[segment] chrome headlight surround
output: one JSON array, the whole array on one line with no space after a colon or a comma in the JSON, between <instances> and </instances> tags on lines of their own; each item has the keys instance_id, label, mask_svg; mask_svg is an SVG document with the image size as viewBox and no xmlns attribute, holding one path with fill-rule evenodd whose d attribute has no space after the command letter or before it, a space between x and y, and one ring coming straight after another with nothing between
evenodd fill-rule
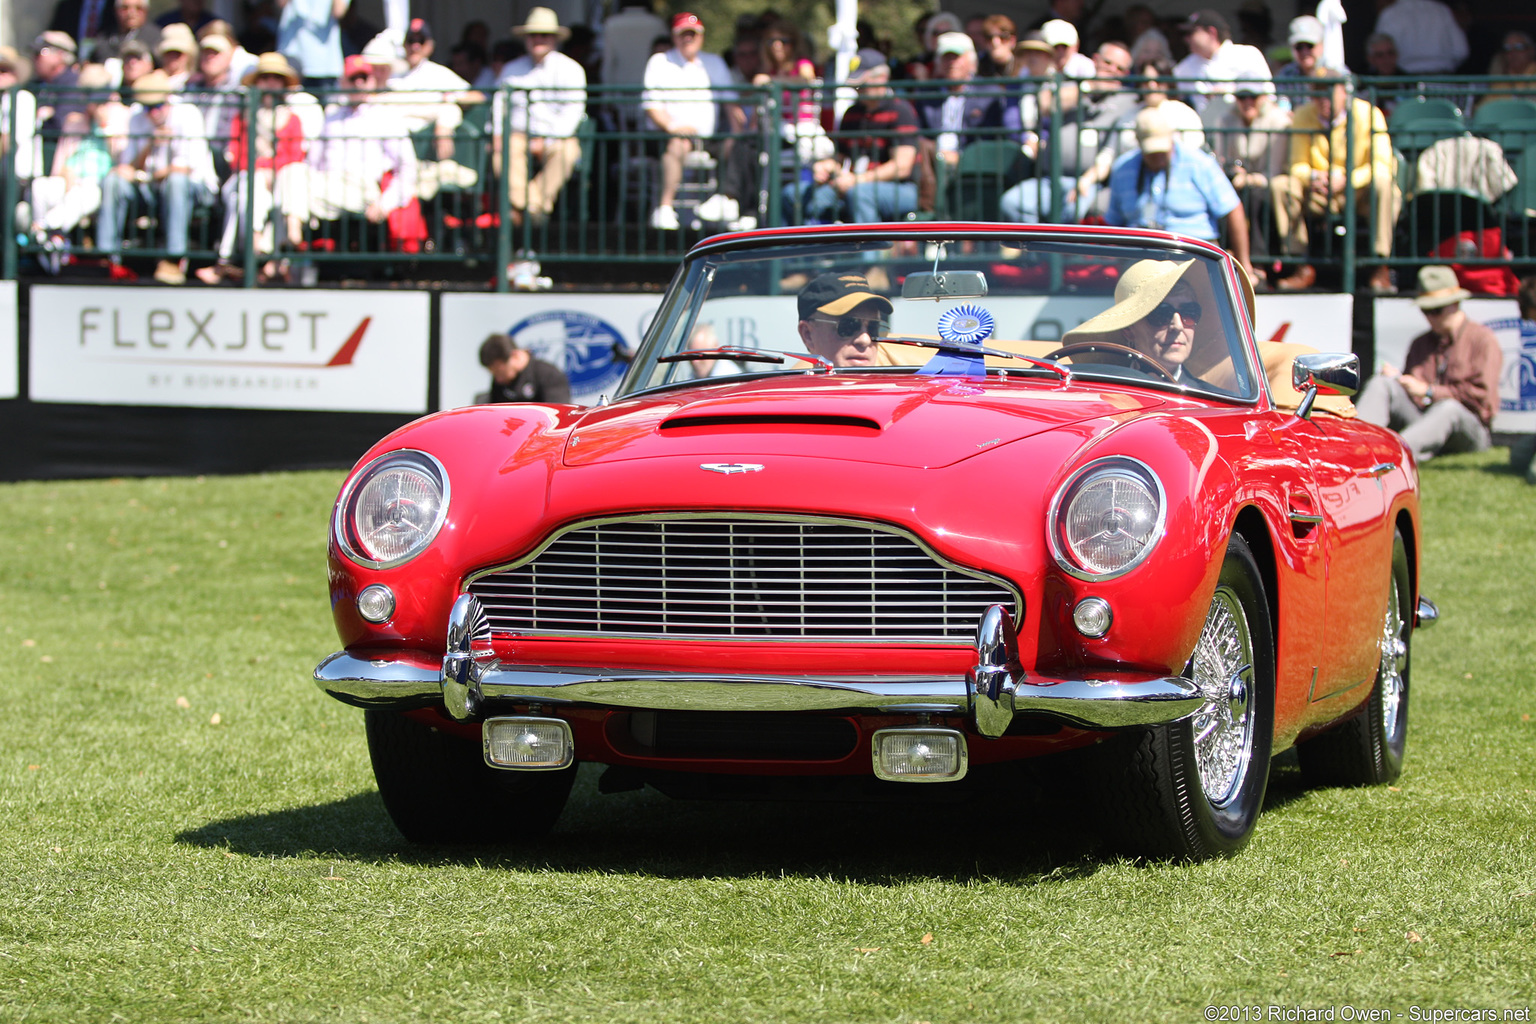
<instances>
[{"instance_id":1,"label":"chrome headlight surround","mask_svg":"<svg viewBox=\"0 0 1536 1024\"><path fill-rule=\"evenodd\" d=\"M429 453L410 449L402 449L379 456L355 474L343 490L335 507L332 531L339 548L348 559L367 568L385 569L404 564L429 546L446 520L450 497L449 477L443 465ZM370 528L359 516L371 515L385 520ZM376 536L393 526L397 532L387 541ZM396 490L392 497L379 493L393 483Z\"/></svg>"},{"instance_id":2,"label":"chrome headlight surround","mask_svg":"<svg viewBox=\"0 0 1536 1024\"><path fill-rule=\"evenodd\" d=\"M1109 456L1093 461L1079 468L1064 482L1053 497L1048 511L1047 534L1053 556L1059 568L1077 579L1094 582L1114 579L1132 570L1150 554L1164 534L1166 522L1166 496L1160 481L1150 467L1138 460L1123 456ZM1074 525L1080 516L1098 513L1103 517L1118 516L1115 500L1120 488L1129 488L1128 495L1143 508L1127 524L1124 554L1090 557L1082 552L1085 538L1074 536ZM1120 530L1120 524L1112 523L1110 529Z\"/></svg>"}]
</instances>

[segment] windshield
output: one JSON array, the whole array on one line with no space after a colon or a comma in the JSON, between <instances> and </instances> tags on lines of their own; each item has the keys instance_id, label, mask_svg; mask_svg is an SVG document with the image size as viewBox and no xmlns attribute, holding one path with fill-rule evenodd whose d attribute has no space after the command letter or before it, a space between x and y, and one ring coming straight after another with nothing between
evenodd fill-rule
<instances>
[{"instance_id":1,"label":"windshield","mask_svg":"<svg viewBox=\"0 0 1536 1024\"><path fill-rule=\"evenodd\" d=\"M691 259L674 283L625 381L621 394L695 381L722 382L749 375L814 372L995 374L1105 380L1247 400L1257 398L1258 383L1237 322L1240 306L1228 289L1221 262L1206 253L1116 239L989 235L898 238L846 233L712 251Z\"/></svg>"}]
</instances>

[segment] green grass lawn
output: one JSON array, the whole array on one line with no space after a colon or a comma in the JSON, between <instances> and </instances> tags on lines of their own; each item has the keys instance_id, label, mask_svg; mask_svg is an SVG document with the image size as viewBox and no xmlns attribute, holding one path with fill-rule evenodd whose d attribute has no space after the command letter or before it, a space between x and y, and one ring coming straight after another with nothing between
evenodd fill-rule
<instances>
[{"instance_id":1,"label":"green grass lawn","mask_svg":"<svg viewBox=\"0 0 1536 1024\"><path fill-rule=\"evenodd\" d=\"M1407 767L1395 788L1305 791L1292 767L1277 767L1269 807L1249 848L1234 860L1191 866L1141 866L1113 859L1037 793L958 809L676 803L652 792L600 797L587 773L554 835L534 853L422 851L405 845L383 813L368 765L360 713L324 697L309 679L316 661L334 649L324 580L325 523L341 474L0 485L8 548L0 568L0 991L0 1021L844 1021L1205 1020L1209 1003L1270 1015L1268 1007L1383 1008L1411 1021L1413 1008L1526 1008L1536 1000L1536 489L1506 471L1501 452L1437 460L1425 468L1426 592L1441 602L1442 623L1417 638Z\"/></svg>"}]
</instances>

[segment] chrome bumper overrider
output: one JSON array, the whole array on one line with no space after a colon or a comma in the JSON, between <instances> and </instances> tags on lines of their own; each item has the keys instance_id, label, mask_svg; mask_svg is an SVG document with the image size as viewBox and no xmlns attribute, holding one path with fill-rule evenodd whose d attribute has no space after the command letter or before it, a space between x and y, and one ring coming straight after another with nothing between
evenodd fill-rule
<instances>
[{"instance_id":1,"label":"chrome bumper overrider","mask_svg":"<svg viewBox=\"0 0 1536 1024\"><path fill-rule=\"evenodd\" d=\"M1116 728L1173 722L1196 712L1205 698L1190 679L1129 672L1107 672L1088 677L1047 677L1019 669L1008 612L999 605L989 608L978 629L976 668L963 677L891 675L821 677L728 675L670 672L625 672L593 667L505 665L490 654L477 600L465 594L456 601L450 618L449 649L438 672L412 659L364 659L342 651L327 657L313 673L318 687L339 701L366 708L410 708L442 705L459 721L473 720L487 712L487 702L667 711L817 711L888 715L923 714L966 716L984 737L1001 737L1016 714L1045 713L1088 728Z\"/></svg>"}]
</instances>

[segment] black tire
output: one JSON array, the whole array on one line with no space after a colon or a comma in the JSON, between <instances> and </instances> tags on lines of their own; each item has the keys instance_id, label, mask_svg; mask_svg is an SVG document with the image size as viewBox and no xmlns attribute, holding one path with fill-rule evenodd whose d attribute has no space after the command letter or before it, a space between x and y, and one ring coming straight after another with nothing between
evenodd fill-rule
<instances>
[{"instance_id":1,"label":"black tire","mask_svg":"<svg viewBox=\"0 0 1536 1024\"><path fill-rule=\"evenodd\" d=\"M1115 760L1119 771L1109 781L1111 825L1126 852L1143 858L1197 861L1234 854L1245 846L1259 815L1267 787L1274 726L1275 662L1271 622L1261 573L1244 537L1231 535L1205 626L1185 674L1199 683L1208 696L1205 705L1192 718L1143 730L1125 738Z\"/></svg>"},{"instance_id":2,"label":"black tire","mask_svg":"<svg viewBox=\"0 0 1536 1024\"><path fill-rule=\"evenodd\" d=\"M546 834L561 813L575 778L576 765L557 771L523 772L498 770L485 763L481 745L393 712L365 710L365 727L373 769L385 807L400 832L412 843L427 845L483 843L510 844L533 842Z\"/></svg>"},{"instance_id":3,"label":"black tire","mask_svg":"<svg viewBox=\"0 0 1536 1024\"><path fill-rule=\"evenodd\" d=\"M1400 777L1407 734L1413 599L1405 542L1400 531L1394 534L1391 574L1387 605L1379 642L1381 650L1377 679L1362 711L1324 733L1298 744L1298 755L1306 783L1313 786L1355 786L1387 784Z\"/></svg>"}]
</instances>

